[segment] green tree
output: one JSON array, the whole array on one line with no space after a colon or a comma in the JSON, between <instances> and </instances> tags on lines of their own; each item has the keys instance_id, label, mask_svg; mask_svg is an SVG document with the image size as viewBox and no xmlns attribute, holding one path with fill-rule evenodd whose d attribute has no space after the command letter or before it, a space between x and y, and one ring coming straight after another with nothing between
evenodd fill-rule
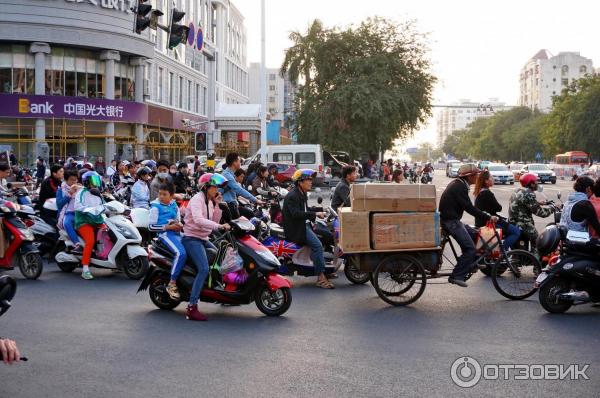
<instances>
[{"instance_id":1,"label":"green tree","mask_svg":"<svg viewBox=\"0 0 600 398\"><path fill-rule=\"evenodd\" d=\"M600 152L600 76L590 76L575 81L564 89L561 94L553 98L553 107L546 120L543 141L548 153L554 154L574 150L581 150L596 155Z\"/></svg>"},{"instance_id":2,"label":"green tree","mask_svg":"<svg viewBox=\"0 0 600 398\"><path fill-rule=\"evenodd\" d=\"M358 25L342 30L338 28L325 29L319 21L314 21L305 35L293 31L290 37L294 44L287 52L280 71L289 73L290 79L298 85L295 123L301 143L320 143L329 149L349 151L354 157L361 152L378 154L392 147L395 139L406 138L430 116L432 88L436 80L429 71L431 65L426 57L427 49L424 36L416 32L412 22L396 24L389 20L380 18L370 18Z\"/></svg>"}]
</instances>

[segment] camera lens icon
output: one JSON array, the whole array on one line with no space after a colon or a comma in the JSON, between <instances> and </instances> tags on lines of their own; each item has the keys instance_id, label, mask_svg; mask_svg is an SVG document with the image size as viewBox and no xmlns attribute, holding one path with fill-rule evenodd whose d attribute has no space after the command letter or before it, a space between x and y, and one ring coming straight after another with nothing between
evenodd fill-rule
<instances>
[{"instance_id":1,"label":"camera lens icon","mask_svg":"<svg viewBox=\"0 0 600 398\"><path fill-rule=\"evenodd\" d=\"M460 357L453 362L451 369L451 377L454 383L460 387L465 388L469 388L474 386L481 380L482 370L480 364L474 358L468 357Z\"/></svg>"}]
</instances>

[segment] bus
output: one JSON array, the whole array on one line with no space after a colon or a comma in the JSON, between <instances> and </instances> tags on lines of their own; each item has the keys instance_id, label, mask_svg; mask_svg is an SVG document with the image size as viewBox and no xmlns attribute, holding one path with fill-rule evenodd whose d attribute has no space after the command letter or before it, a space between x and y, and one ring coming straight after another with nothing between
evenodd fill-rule
<instances>
[{"instance_id":1,"label":"bus","mask_svg":"<svg viewBox=\"0 0 600 398\"><path fill-rule=\"evenodd\" d=\"M571 151L556 155L555 160L554 172L555 172L558 178L564 179L566 178L570 179L580 171L583 164L585 168L590 162L590 158L588 153L581 151Z\"/></svg>"}]
</instances>

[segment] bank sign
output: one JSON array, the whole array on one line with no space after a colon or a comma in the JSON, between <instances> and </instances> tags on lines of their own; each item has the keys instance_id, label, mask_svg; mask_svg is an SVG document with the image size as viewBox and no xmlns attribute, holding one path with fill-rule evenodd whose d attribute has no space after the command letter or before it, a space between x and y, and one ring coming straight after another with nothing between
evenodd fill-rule
<instances>
[{"instance_id":1,"label":"bank sign","mask_svg":"<svg viewBox=\"0 0 600 398\"><path fill-rule=\"evenodd\" d=\"M66 2L73 3L82 3L89 4L100 7L108 9L113 9L118 10L124 12L131 13L131 8L135 7L135 0L65 0Z\"/></svg>"},{"instance_id":2,"label":"bank sign","mask_svg":"<svg viewBox=\"0 0 600 398\"><path fill-rule=\"evenodd\" d=\"M23 118L68 119L98 121L108 121L145 124L148 119L148 110L146 104L128 101L93 99L77 97L9 94L0 94L0 117Z\"/></svg>"}]
</instances>

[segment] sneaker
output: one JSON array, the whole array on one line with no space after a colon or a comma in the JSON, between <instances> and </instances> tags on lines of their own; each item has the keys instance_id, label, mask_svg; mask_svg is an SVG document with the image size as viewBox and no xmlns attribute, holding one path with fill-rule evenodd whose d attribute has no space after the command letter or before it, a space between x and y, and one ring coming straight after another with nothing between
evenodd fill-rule
<instances>
[{"instance_id":1,"label":"sneaker","mask_svg":"<svg viewBox=\"0 0 600 398\"><path fill-rule=\"evenodd\" d=\"M72 248L71 248L70 252L73 254L77 255L79 254L83 254L83 247L81 245L77 244L77 245Z\"/></svg>"},{"instance_id":2,"label":"sneaker","mask_svg":"<svg viewBox=\"0 0 600 398\"><path fill-rule=\"evenodd\" d=\"M454 284L458 286L466 288L468 285L465 281L457 279L455 279L451 277L449 277L448 280L449 283Z\"/></svg>"},{"instance_id":3,"label":"sneaker","mask_svg":"<svg viewBox=\"0 0 600 398\"><path fill-rule=\"evenodd\" d=\"M188 305L186 313L186 318L187 320L200 321L206 321L208 320L206 316L198 310L196 305Z\"/></svg>"},{"instance_id":4,"label":"sneaker","mask_svg":"<svg viewBox=\"0 0 600 398\"><path fill-rule=\"evenodd\" d=\"M82 274L82 278L86 280L90 280L95 279L90 271L84 271Z\"/></svg>"},{"instance_id":5,"label":"sneaker","mask_svg":"<svg viewBox=\"0 0 600 398\"><path fill-rule=\"evenodd\" d=\"M180 295L177 286L174 284L168 284L166 288L166 290L168 294L172 300L178 300L180 299Z\"/></svg>"}]
</instances>

